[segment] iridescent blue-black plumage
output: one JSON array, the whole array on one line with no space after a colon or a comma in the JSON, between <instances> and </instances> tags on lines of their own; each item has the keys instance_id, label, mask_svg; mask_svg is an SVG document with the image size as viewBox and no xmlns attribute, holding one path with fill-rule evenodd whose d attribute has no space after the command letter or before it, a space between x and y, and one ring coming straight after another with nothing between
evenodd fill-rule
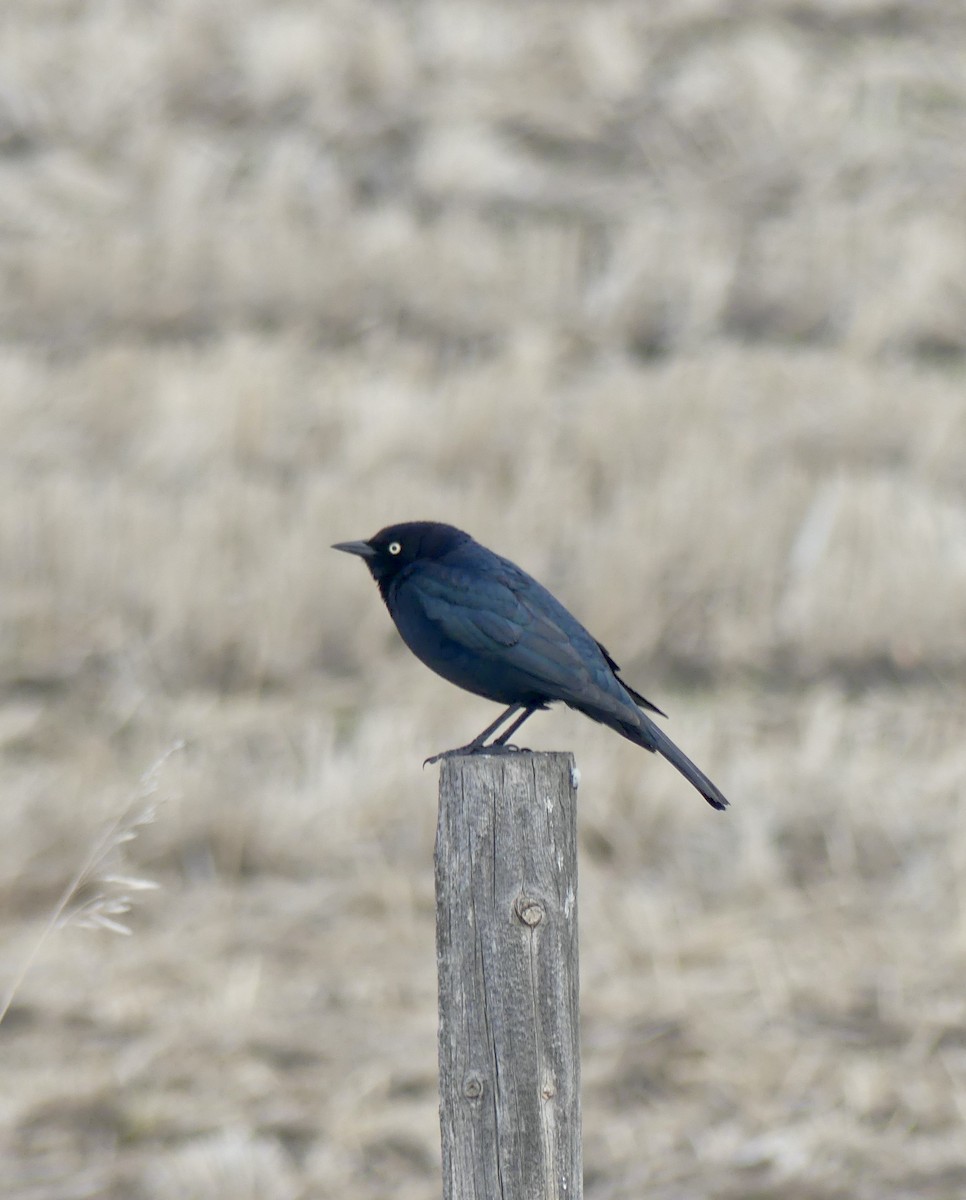
<instances>
[{"instance_id":1,"label":"iridescent blue-black plumage","mask_svg":"<svg viewBox=\"0 0 966 1200\"><path fill-rule=\"evenodd\" d=\"M687 778L713 807L723 809L728 802L719 790L643 711L662 712L619 678L619 667L609 654L548 590L510 561L486 549L467 534L451 526L433 522L411 522L389 526L364 542L339 543L335 548L363 557L402 637L414 654L439 675L468 691L509 706L505 713L461 753L504 747L509 735L535 711L559 701L610 727L636 744L661 754ZM484 739L521 708L524 714L487 747Z\"/></svg>"}]
</instances>

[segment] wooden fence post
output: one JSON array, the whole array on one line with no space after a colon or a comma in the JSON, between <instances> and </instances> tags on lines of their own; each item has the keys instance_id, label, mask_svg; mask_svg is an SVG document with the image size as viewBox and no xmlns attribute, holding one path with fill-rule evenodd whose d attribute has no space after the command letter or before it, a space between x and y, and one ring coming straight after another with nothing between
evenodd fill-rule
<instances>
[{"instance_id":1,"label":"wooden fence post","mask_svg":"<svg viewBox=\"0 0 966 1200\"><path fill-rule=\"evenodd\" d=\"M582 1195L576 841L576 782L573 756L567 753L521 753L496 756L474 755L442 761L436 853L437 951L439 990L440 1110L444 1200L580 1200Z\"/></svg>"}]
</instances>

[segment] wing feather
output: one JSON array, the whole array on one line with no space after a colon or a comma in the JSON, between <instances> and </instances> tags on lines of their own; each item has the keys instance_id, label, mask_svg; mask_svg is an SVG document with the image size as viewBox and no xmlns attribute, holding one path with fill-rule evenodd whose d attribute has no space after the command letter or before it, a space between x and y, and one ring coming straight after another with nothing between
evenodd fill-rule
<instances>
[{"instance_id":1,"label":"wing feather","mask_svg":"<svg viewBox=\"0 0 966 1200\"><path fill-rule=\"evenodd\" d=\"M613 661L577 620L547 590L513 564L503 560L482 579L478 570L468 571L448 563L424 564L414 598L424 615L447 638L459 646L506 664L548 698L585 706L590 703L616 715L626 708L625 685L616 679Z\"/></svg>"}]
</instances>

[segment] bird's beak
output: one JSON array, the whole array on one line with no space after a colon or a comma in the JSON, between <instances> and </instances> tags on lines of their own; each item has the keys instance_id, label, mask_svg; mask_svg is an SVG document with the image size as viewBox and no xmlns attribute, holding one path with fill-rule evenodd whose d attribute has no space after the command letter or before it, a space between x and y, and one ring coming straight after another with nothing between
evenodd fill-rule
<instances>
[{"instance_id":1,"label":"bird's beak","mask_svg":"<svg viewBox=\"0 0 966 1200\"><path fill-rule=\"evenodd\" d=\"M368 560L376 557L376 552L367 541L352 541L334 544L331 548L358 556Z\"/></svg>"}]
</instances>

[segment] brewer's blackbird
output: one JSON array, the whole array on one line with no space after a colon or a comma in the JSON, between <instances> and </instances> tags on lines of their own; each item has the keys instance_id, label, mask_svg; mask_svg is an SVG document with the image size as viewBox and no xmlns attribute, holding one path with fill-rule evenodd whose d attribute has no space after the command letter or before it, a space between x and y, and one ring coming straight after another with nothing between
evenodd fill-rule
<instances>
[{"instance_id":1,"label":"brewer's blackbird","mask_svg":"<svg viewBox=\"0 0 966 1200\"><path fill-rule=\"evenodd\" d=\"M433 756L427 763L457 754L498 753L513 750L508 738L535 712L559 701L606 725L634 743L667 759L716 810L729 804L718 788L641 710L667 715L619 678L619 667L604 647L543 586L509 560L494 553L457 528L436 522L411 522L389 526L367 540L335 544L333 548L362 557L375 580L396 627L411 651L436 673L468 691L509 706L488 728L465 746ZM488 745L485 740L518 712L517 718Z\"/></svg>"}]
</instances>

